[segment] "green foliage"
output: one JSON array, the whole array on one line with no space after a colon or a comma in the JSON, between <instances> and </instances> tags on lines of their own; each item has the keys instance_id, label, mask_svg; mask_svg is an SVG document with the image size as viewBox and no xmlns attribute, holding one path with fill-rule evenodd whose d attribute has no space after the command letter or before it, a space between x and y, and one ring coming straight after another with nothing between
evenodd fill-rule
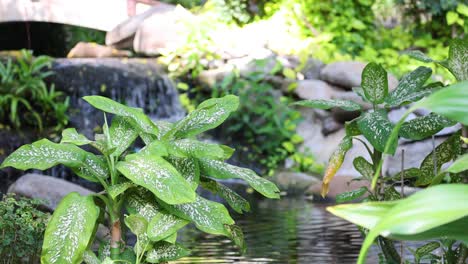
<instances>
[{"instance_id":1,"label":"green foliage","mask_svg":"<svg viewBox=\"0 0 468 264\"><path fill-rule=\"evenodd\" d=\"M223 161L234 153L230 147L196 141L195 136L219 125L239 106L239 99L231 94L223 97L206 100L186 117L173 124L167 123L155 123L139 109L128 107L101 96L88 96L84 98L88 103L105 112L115 115L109 128L106 118L101 135L97 135L95 140L89 140L74 129L63 130L62 143L53 143L45 139L21 147L3 161L1 168L9 166L19 169L47 169L59 164L69 167L80 177L100 183L105 190L98 194L84 196L74 193L67 195L60 203L46 229L41 259L42 263L80 263L84 260L88 263L112 263L123 261L134 263L157 263L177 259L189 254L188 250L176 243L177 231L191 222L202 231L213 234L228 236L243 252L245 248L242 231L236 226L224 204L207 200L197 195L194 190L199 186L204 187L223 198L239 213L250 210L248 202L236 193L212 179L240 178L244 180L254 189L268 198L279 198L279 190L274 184L258 176L251 170L230 165ZM97 256L91 251L98 224L106 224L107 217L112 240L103 242ZM123 224L138 237L133 250L125 244L121 226ZM138 136L145 142L145 147L136 153L130 154L128 150ZM91 145L101 154L95 154L81 149L82 145ZM125 208L128 215L124 216Z\"/></svg>"},{"instance_id":2,"label":"green foliage","mask_svg":"<svg viewBox=\"0 0 468 264\"><path fill-rule=\"evenodd\" d=\"M211 96L216 97L232 94L238 95L240 100L239 110L232 115L222 127L222 133L228 135L227 143L237 146L246 146L241 149L246 159L245 161L251 162L252 160L259 161L262 166L271 174L284 159L295 152L295 146L303 140L295 133L296 127L300 119L299 113L287 107L288 99L283 97L279 97L277 92L274 86L267 82L266 76L270 74L275 74L280 68L273 69L272 73L264 73L262 68L267 61L261 60L254 63L262 70L250 72L247 76L242 76L238 73L234 72L224 78L225 79L214 88Z\"/></svg>"},{"instance_id":3,"label":"green foliage","mask_svg":"<svg viewBox=\"0 0 468 264\"><path fill-rule=\"evenodd\" d=\"M8 59L6 63L0 62L0 119L6 121L8 125L12 126L17 129L23 126L31 126L41 130L46 126L54 126L57 131L63 128L68 122L68 118L66 114L68 107L68 98L63 100L64 96L62 92L56 92L53 85L49 89L44 82L44 78L53 74L49 69L51 65L51 58L44 56L33 58L31 51L22 50L22 55L15 60Z\"/></svg>"},{"instance_id":4,"label":"green foliage","mask_svg":"<svg viewBox=\"0 0 468 264\"><path fill-rule=\"evenodd\" d=\"M37 209L42 203L42 201L16 197L14 194L6 194L0 202L0 237L1 241L0 248L0 254L1 262L7 264L30 263L38 263L40 257L43 238L47 223L49 219L49 214L41 212Z\"/></svg>"}]
</instances>

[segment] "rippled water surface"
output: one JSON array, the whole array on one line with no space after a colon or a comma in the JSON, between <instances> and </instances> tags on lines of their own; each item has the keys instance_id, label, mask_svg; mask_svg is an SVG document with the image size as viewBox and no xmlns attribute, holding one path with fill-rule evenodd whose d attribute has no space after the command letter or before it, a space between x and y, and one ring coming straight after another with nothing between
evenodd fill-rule
<instances>
[{"instance_id":1,"label":"rippled water surface","mask_svg":"<svg viewBox=\"0 0 468 264\"><path fill-rule=\"evenodd\" d=\"M252 205L252 212L244 215L232 214L238 225L242 227L248 249L245 255L241 256L233 244L227 239L223 237L204 234L193 228L188 228L180 234L179 241L193 251L191 257L185 258L175 263L338 263L343 264L356 262L362 240L360 233L355 226L336 217L327 212L324 204L314 204L303 199L282 198L281 200L262 200ZM368 263L378 263L371 260Z\"/></svg>"}]
</instances>

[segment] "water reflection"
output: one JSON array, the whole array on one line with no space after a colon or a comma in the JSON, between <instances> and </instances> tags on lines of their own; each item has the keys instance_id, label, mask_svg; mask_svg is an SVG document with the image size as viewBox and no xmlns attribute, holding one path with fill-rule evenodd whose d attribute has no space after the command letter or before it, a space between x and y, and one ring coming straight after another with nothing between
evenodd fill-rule
<instances>
[{"instance_id":1,"label":"water reflection","mask_svg":"<svg viewBox=\"0 0 468 264\"><path fill-rule=\"evenodd\" d=\"M232 214L236 221L243 229L248 250L245 256L241 256L233 244L227 238L204 234L191 227L181 231L179 239L181 243L192 249L192 255L174 263L341 263L355 263L357 258L362 240L360 233L355 226L331 215L326 211L324 204L313 204L302 199L284 198L280 200L264 200L252 205L252 213L241 215Z\"/></svg>"}]
</instances>

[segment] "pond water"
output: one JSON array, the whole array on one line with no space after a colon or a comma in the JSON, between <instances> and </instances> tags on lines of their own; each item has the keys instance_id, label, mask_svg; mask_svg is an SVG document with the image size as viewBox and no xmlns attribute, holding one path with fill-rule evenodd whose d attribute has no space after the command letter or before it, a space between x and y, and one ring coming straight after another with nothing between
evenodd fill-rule
<instances>
[{"instance_id":1,"label":"pond water","mask_svg":"<svg viewBox=\"0 0 468 264\"><path fill-rule=\"evenodd\" d=\"M363 240L361 234L355 226L332 215L325 210L326 204L321 203L316 204L299 197L297 198L283 198L279 200L261 200L253 204L251 212L243 215L232 213L237 224L243 229L247 246L247 253L242 257L234 245L225 237L215 236L204 234L193 227L182 230L179 237L180 242L192 250L191 256L173 263L331 263L345 264L350 263L355 263ZM370 255L368 263L377 263L377 251L373 250Z\"/></svg>"}]
</instances>

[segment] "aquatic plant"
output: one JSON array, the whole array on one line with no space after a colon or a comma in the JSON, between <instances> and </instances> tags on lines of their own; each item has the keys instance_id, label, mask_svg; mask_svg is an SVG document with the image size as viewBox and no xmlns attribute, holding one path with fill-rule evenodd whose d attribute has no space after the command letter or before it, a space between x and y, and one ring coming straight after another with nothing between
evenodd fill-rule
<instances>
[{"instance_id":1,"label":"aquatic plant","mask_svg":"<svg viewBox=\"0 0 468 264\"><path fill-rule=\"evenodd\" d=\"M373 105L373 110L361 112L362 106L354 102L342 100L328 101L319 100L299 101L295 105L324 109L336 107L349 111L361 111L360 116L346 124L346 135L331 157L323 179L322 196L327 195L329 183L341 166L347 151L352 148L353 138L364 144L369 153L370 161L361 156L354 159L354 166L362 175L361 180L371 181L371 189L364 187L337 196L337 202L351 201L368 194L365 203L342 205L330 207L329 211L368 230L359 258L358 263L364 263L367 251L376 239L386 261L392 263L401 263L401 257L390 239L407 240L425 240L437 238L445 239L436 246L431 242L413 251L418 262L424 257L441 258L431 253L444 244L444 258L457 260L449 263L464 263L468 256L466 227L468 218L468 185L460 184L438 185L443 182L454 183L466 181L466 175L462 172L468 168L468 163L464 155L447 170L441 170L442 165L456 159L466 151L460 139L461 131L454 134L434 149L422 162L419 168L410 168L389 176L382 174L383 155L394 155L397 149L398 137L414 140L428 139L445 127L452 126L457 122L468 125L468 42L463 40L453 40L450 47L448 60L442 61L434 61L422 53L413 51L409 55L425 62L436 62L449 70L459 82L446 88L440 83L425 84L431 75L431 69L424 67L420 67L402 78L395 90L388 92L387 72L379 64L369 63L363 71L361 87L353 89L366 101ZM411 107L395 125L387 117L388 109L405 105L412 103ZM402 192L398 192L394 186L397 182L415 187L430 187L410 197L403 199ZM419 108L427 108L432 113L407 121L407 115ZM363 135L368 143L355 136ZM454 243L458 239L463 243ZM453 250L453 246L459 247Z\"/></svg>"},{"instance_id":2,"label":"aquatic plant","mask_svg":"<svg viewBox=\"0 0 468 264\"><path fill-rule=\"evenodd\" d=\"M254 190L269 198L279 198L279 190L274 184L258 176L251 170L230 165L224 162L234 151L231 147L198 141L195 136L219 125L238 107L239 101L236 96L230 95L224 97L206 100L187 116L175 123L154 122L139 109L126 106L101 96L87 96L83 99L99 110L114 115L110 127L105 120L102 134L97 134L92 141L72 128L63 131L61 143L54 143L45 139L21 147L5 159L1 167L13 167L24 170L31 168L45 170L60 163L72 169L78 176L101 185L104 190L97 194L82 196L77 193L70 193L60 202L47 227L42 250L42 263L110 263L117 262L138 263L158 263L177 259L189 254L189 250L176 242L178 230L192 222L203 232L230 237L241 251L245 250L242 231L234 222L224 205L205 199L195 193L199 186L221 197L238 213L250 211L250 205L245 199L216 180L234 178L244 179ZM91 250L98 225L107 221L110 229L110 240L102 242L97 255ZM138 238L132 249L126 242L126 231L127 227ZM134 154L131 147L139 137L146 145ZM100 154L96 154L84 150L79 146L91 146Z\"/></svg>"}]
</instances>

